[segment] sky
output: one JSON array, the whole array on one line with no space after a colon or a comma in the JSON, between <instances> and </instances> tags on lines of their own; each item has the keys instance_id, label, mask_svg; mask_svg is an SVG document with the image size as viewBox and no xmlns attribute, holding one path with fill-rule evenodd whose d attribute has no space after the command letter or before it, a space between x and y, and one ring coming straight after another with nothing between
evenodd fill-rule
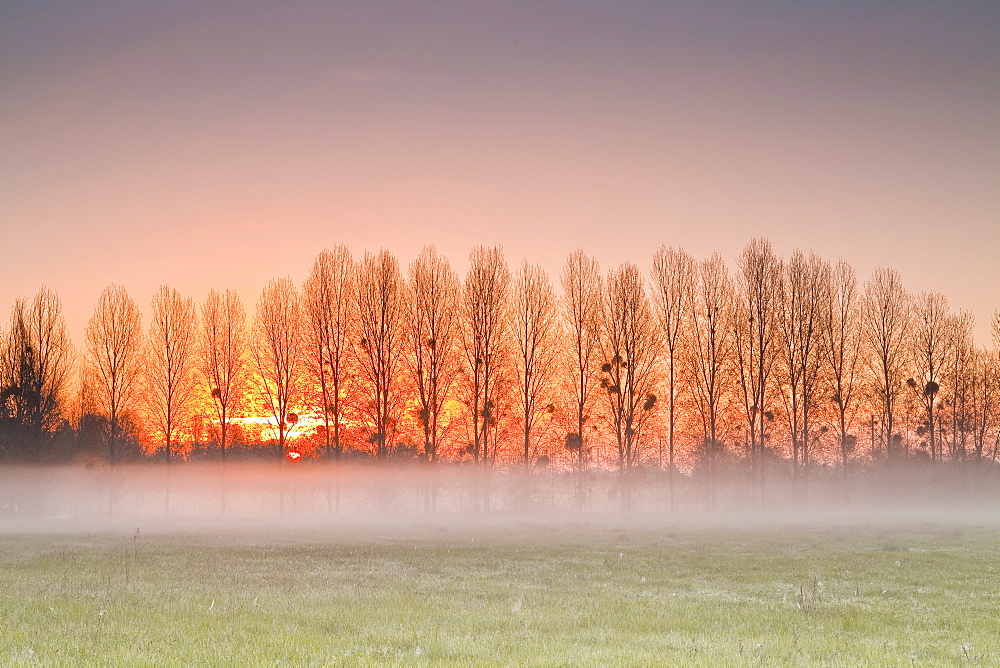
<instances>
[{"instance_id":1,"label":"sky","mask_svg":"<svg viewBox=\"0 0 1000 668\"><path fill-rule=\"evenodd\" d=\"M250 310L270 278L289 276L299 283L322 248L346 243L357 257L386 247L407 267L424 245L435 245L463 274L472 246L501 244L512 267L525 260L543 265L555 282L568 253L581 246L607 268L629 259L646 271L659 245L681 246L700 258L718 250L731 266L750 238L765 235L782 256L800 248L854 263L862 282L877 265L895 267L910 291L936 290L976 317L978 342L989 343L988 319L1000 306L1000 2L584 2L26 2L7 0L0 4L0 308L5 316L17 296L30 298L43 283L59 292L76 346L101 292L109 283L123 284L147 315L153 293L166 283L201 302L210 288L237 288Z\"/></svg>"}]
</instances>

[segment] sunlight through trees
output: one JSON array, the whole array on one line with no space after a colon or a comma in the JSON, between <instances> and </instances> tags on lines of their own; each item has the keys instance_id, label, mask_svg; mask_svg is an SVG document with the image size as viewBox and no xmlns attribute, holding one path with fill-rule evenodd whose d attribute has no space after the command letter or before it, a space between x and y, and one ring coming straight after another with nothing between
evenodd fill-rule
<instances>
[{"instance_id":1,"label":"sunlight through trees","mask_svg":"<svg viewBox=\"0 0 1000 668\"><path fill-rule=\"evenodd\" d=\"M877 268L860 291L853 266L799 251L780 259L766 239L753 239L730 268L718 253L700 261L682 249L664 246L654 252L647 272L628 261L604 273L581 249L568 254L556 290L543 268L523 261L512 275L501 247L475 247L464 278L431 246L422 250L403 276L398 260L385 249L355 262L346 246L335 246L318 254L301 287L288 278L272 280L261 293L251 327L237 292L210 290L201 308L166 285L153 296L145 337L140 309L122 286L110 285L102 294L86 329L84 355L75 358L56 294L43 287L31 302L17 300L0 341L0 456L9 462L82 460L111 464L161 457L177 461L270 458L282 461L363 461L479 466L486 491L476 506L488 510L490 472L503 469L541 476L566 474L572 481L572 506L583 511L592 502L594 473L616 476L606 493L625 510L643 486L664 486L672 509L679 498L714 508L725 492L762 506L781 496L805 502L818 487L847 498L857 481L897 471L976 469L975 485L996 477L1000 439L1000 318L992 348L975 345L970 314L952 311L945 296L933 291L910 295L892 268ZM433 508L436 493L428 486L424 501Z\"/></svg>"}]
</instances>

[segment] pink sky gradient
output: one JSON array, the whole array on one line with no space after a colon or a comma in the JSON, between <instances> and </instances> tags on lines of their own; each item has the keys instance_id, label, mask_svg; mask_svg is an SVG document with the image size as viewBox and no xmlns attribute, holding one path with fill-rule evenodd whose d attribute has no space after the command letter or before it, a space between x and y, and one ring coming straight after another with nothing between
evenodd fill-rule
<instances>
[{"instance_id":1,"label":"pink sky gradient","mask_svg":"<svg viewBox=\"0 0 1000 668\"><path fill-rule=\"evenodd\" d=\"M436 245L462 273L472 245L502 243L513 268L524 258L543 265L555 281L568 252L581 246L608 267L629 258L645 269L659 244L680 245L701 258L717 250L731 263L751 237L765 235L784 256L797 247L853 262L863 282L876 264L896 267L909 290L939 290L957 308L975 313L979 343L989 342L988 320L1000 303L1000 2L703 3L609 2L482 3L7 2L0 7L0 310L46 283L60 294L76 345L102 289L110 282L122 283L145 311L156 288L165 282L200 301L210 288L236 287L251 311L264 284L274 276L303 280L315 255L326 246L347 243L356 255L388 247L405 267L426 243Z\"/></svg>"}]
</instances>

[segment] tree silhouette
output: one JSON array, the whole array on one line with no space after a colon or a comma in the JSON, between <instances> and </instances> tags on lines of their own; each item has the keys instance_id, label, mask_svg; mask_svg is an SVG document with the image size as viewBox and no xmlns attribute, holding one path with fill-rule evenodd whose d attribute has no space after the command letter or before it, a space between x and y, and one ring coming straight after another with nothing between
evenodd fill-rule
<instances>
[{"instance_id":1,"label":"tree silhouette","mask_svg":"<svg viewBox=\"0 0 1000 668\"><path fill-rule=\"evenodd\" d=\"M706 499L708 507L715 508L717 500L717 468L725 449L723 441L721 419L727 398L726 393L733 377L733 337L734 299L732 283L724 262L717 253L698 265L698 281L694 298L691 303L692 313L689 319L692 350L688 362L690 366L689 374L694 390L695 405L701 421L700 456L706 479Z\"/></svg>"},{"instance_id":2,"label":"tree silhouette","mask_svg":"<svg viewBox=\"0 0 1000 668\"><path fill-rule=\"evenodd\" d=\"M850 434L851 420L855 411L855 385L859 369L861 338L860 307L854 268L847 262L841 260L828 276L827 294L822 322L824 330L824 347L826 352L832 395L831 399L836 408L836 419L843 477L846 486L849 456L857 444L857 438Z\"/></svg>"},{"instance_id":3,"label":"tree silhouette","mask_svg":"<svg viewBox=\"0 0 1000 668\"><path fill-rule=\"evenodd\" d=\"M473 439L471 452L475 460L489 464L496 455L496 444L493 439L501 410L500 405L502 385L510 366L510 314L509 291L511 279L509 268L499 247L488 248L478 245L470 254L470 265L464 284L462 311L462 345L466 360L468 405L471 410Z\"/></svg>"},{"instance_id":4,"label":"tree silhouette","mask_svg":"<svg viewBox=\"0 0 1000 668\"><path fill-rule=\"evenodd\" d=\"M697 266L693 257L682 249L662 246L653 257L652 279L656 305L663 341L666 347L668 419L668 459L671 509L675 509L674 478L675 471L677 370L683 335L692 312L691 304L697 279Z\"/></svg>"},{"instance_id":5,"label":"tree silhouette","mask_svg":"<svg viewBox=\"0 0 1000 668\"><path fill-rule=\"evenodd\" d=\"M883 433L882 447L886 458L892 458L895 453L894 443L897 399L904 385L905 371L905 345L910 325L910 295L905 291L896 270L878 267L866 284L864 310L865 341L871 366L872 377L876 390L876 404L881 414Z\"/></svg>"},{"instance_id":6,"label":"tree silhouette","mask_svg":"<svg viewBox=\"0 0 1000 668\"><path fill-rule=\"evenodd\" d=\"M738 258L738 288L736 292L735 343L740 385L748 435L755 496L759 504L764 503L764 489L766 477L766 460L765 456L770 407L775 391L772 374L779 355L779 327L782 274L781 260L774 255L770 242L761 237L751 241Z\"/></svg>"},{"instance_id":7,"label":"tree silhouette","mask_svg":"<svg viewBox=\"0 0 1000 668\"><path fill-rule=\"evenodd\" d=\"M43 286L35 296L30 306L18 299L13 306L9 332L0 338L0 451L6 459L37 460L41 458L51 434L61 422L63 401L73 355L66 329L59 298L53 291Z\"/></svg>"},{"instance_id":8,"label":"tree silhouette","mask_svg":"<svg viewBox=\"0 0 1000 668\"><path fill-rule=\"evenodd\" d=\"M419 404L419 420L424 442L424 456L431 462L437 461L445 402L449 399L457 370L456 347L458 332L459 281L447 260L432 247L425 247L409 268L410 310L409 318L411 354L409 358Z\"/></svg>"},{"instance_id":9,"label":"tree silhouette","mask_svg":"<svg viewBox=\"0 0 1000 668\"><path fill-rule=\"evenodd\" d=\"M201 310L202 316L202 336L201 340L202 372L208 385L212 404L220 426L219 448L221 457L226 459L229 442L229 423L233 413L241 404L246 387L247 363L246 315L241 299L235 291L228 289L222 295L211 289Z\"/></svg>"},{"instance_id":10,"label":"tree silhouette","mask_svg":"<svg viewBox=\"0 0 1000 668\"><path fill-rule=\"evenodd\" d=\"M626 510L631 506L631 471L639 462L639 445L642 427L650 415L650 410L644 408L649 396L653 394L660 342L640 272L634 264L626 262L610 272L606 278L601 338L603 382L609 406L610 417L617 447L617 462L621 477L621 503Z\"/></svg>"},{"instance_id":11,"label":"tree silhouette","mask_svg":"<svg viewBox=\"0 0 1000 668\"><path fill-rule=\"evenodd\" d=\"M909 343L911 359L910 365L918 377L908 379L907 384L914 392L924 411L926 433L932 462L940 461L941 457L937 436L935 405L946 363L952 360L952 345L958 341L950 340L948 329L950 324L947 300L939 293L931 291L922 293L915 298L912 321L913 331Z\"/></svg>"},{"instance_id":12,"label":"tree silhouette","mask_svg":"<svg viewBox=\"0 0 1000 668\"><path fill-rule=\"evenodd\" d=\"M274 279L265 288L258 302L252 351L261 392L266 408L275 421L278 438L275 447L275 454L279 461L283 461L287 453L286 437L291 427L288 419L298 387L302 369L302 319L298 292L290 278Z\"/></svg>"},{"instance_id":13,"label":"tree silhouette","mask_svg":"<svg viewBox=\"0 0 1000 668\"><path fill-rule=\"evenodd\" d=\"M325 250L316 258L303 288L303 299L308 325L306 338L310 351L312 377L318 383L322 408L321 413L325 428L324 434L327 457L339 459L342 453L341 428L343 419L342 394L345 389L347 374L346 364L351 347L350 340L356 326L355 264L346 246L337 246L332 249Z\"/></svg>"},{"instance_id":14,"label":"tree silhouette","mask_svg":"<svg viewBox=\"0 0 1000 668\"><path fill-rule=\"evenodd\" d=\"M805 254L796 250L783 268L780 329L786 384L782 397L784 401L792 449L793 479L801 473L803 483L808 485L808 472L812 439L810 428L824 359L822 344L823 329L822 318L828 294L830 267L816 253Z\"/></svg>"},{"instance_id":15,"label":"tree silhouette","mask_svg":"<svg viewBox=\"0 0 1000 668\"><path fill-rule=\"evenodd\" d=\"M585 467L589 450L585 429L592 406L593 390L597 382L597 366L600 338L600 322L603 294L602 281L598 263L579 249L570 254L565 263L561 279L563 291L563 309L568 339L567 377L576 430L566 435L566 447L576 453L577 478L576 483L576 505L580 510L586 505Z\"/></svg>"},{"instance_id":16,"label":"tree silhouette","mask_svg":"<svg viewBox=\"0 0 1000 668\"><path fill-rule=\"evenodd\" d=\"M123 422L127 412L134 408L133 404L142 365L143 344L141 326L141 314L136 304L122 287L111 284L103 291L86 330L89 378L98 408L107 416L106 453L108 462L113 466L119 461Z\"/></svg>"},{"instance_id":17,"label":"tree silhouette","mask_svg":"<svg viewBox=\"0 0 1000 668\"><path fill-rule=\"evenodd\" d=\"M533 433L542 415L553 412L547 409L552 404L545 400L551 389L555 373L560 340L555 297L548 277L540 267L524 262L515 278L513 305L513 336L516 346L517 404L520 415L522 443L522 463L526 472L530 469Z\"/></svg>"},{"instance_id":18,"label":"tree silhouette","mask_svg":"<svg viewBox=\"0 0 1000 668\"><path fill-rule=\"evenodd\" d=\"M152 300L152 320L147 341L146 374L148 392L146 396L154 422L164 438L164 454L168 461L174 459L177 449L176 438L179 425L190 415L195 386L194 373L197 353L196 320L194 304L192 298L182 298L176 290L163 285Z\"/></svg>"},{"instance_id":19,"label":"tree silhouette","mask_svg":"<svg viewBox=\"0 0 1000 668\"><path fill-rule=\"evenodd\" d=\"M383 250L377 255L367 253L360 268L357 287L358 334L360 339L357 347L361 373L373 434L371 440L378 460L387 462L403 410L401 378L404 350L403 320L407 302L406 287L401 277L398 261L387 251Z\"/></svg>"}]
</instances>

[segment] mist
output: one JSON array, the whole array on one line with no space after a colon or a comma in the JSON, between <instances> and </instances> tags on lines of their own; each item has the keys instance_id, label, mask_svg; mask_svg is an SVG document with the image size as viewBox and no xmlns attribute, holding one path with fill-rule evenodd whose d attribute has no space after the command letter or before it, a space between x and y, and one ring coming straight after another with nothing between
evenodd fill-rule
<instances>
[{"instance_id":1,"label":"mist","mask_svg":"<svg viewBox=\"0 0 1000 668\"><path fill-rule=\"evenodd\" d=\"M633 483L628 511L622 509L618 474L611 471L589 472L582 498L577 473L553 470L525 474L515 471L487 470L472 465L387 467L370 464L213 463L145 464L113 466L0 466L0 529L1 533L108 531L259 531L279 533L324 530L354 533L390 533L399 537L454 530L507 536L584 529L700 530L781 527L882 526L925 524L1000 526L1000 498L991 487L971 494L969 484L939 480L933 485L897 474L890 485L854 485L847 496L835 484L815 485L808 494L772 484L768 503L756 507L746 501L738 480L731 481L717 508L706 510L700 486L688 476L678 475L672 510L665 477L650 475Z\"/></svg>"}]
</instances>

